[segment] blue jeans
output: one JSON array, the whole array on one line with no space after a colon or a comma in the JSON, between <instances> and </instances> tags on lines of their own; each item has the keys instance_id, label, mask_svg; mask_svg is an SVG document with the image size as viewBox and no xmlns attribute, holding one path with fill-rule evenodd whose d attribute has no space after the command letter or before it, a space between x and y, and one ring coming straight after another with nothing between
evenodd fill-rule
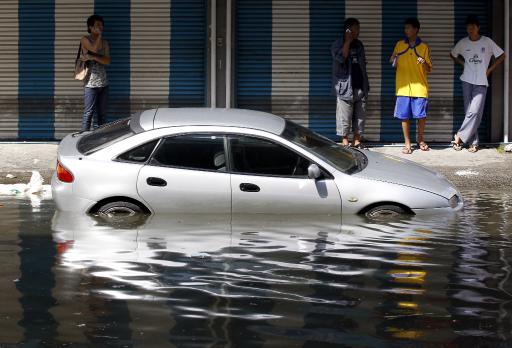
<instances>
[{"instance_id":1,"label":"blue jeans","mask_svg":"<svg viewBox=\"0 0 512 348\"><path fill-rule=\"evenodd\" d=\"M96 114L98 126L100 126L106 122L106 118L108 95L108 86L105 87L95 88L84 87L84 111L81 128L81 131L86 131L90 130L93 119L94 114Z\"/></svg>"}]
</instances>

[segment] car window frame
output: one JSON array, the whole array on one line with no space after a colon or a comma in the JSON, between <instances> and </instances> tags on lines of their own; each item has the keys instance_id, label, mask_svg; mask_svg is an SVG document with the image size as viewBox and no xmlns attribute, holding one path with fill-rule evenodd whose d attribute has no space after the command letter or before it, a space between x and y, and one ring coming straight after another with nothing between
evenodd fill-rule
<instances>
[{"instance_id":1,"label":"car window frame","mask_svg":"<svg viewBox=\"0 0 512 348\"><path fill-rule=\"evenodd\" d=\"M322 174L317 180L333 180L334 178L332 174L315 161L311 159L287 145L273 139L262 136L250 134L231 133L227 133L225 138L226 144L228 151L228 155L227 159L228 163L229 173L237 175L250 176L254 176L276 178L298 179L302 180L307 179L311 180L307 174L303 176L283 175L265 174L257 173L233 172L234 164L233 157L231 151L230 137L241 137L254 138L265 141L269 142L278 146L280 146L302 158L309 162L311 166L311 164L315 164L319 167Z\"/></svg>"},{"instance_id":2,"label":"car window frame","mask_svg":"<svg viewBox=\"0 0 512 348\"><path fill-rule=\"evenodd\" d=\"M162 141L163 137L159 137L144 142L138 145L136 145L116 156L113 160L115 162L134 164L142 165L146 165L150 160ZM139 147L143 146L154 141L156 140L157 142L155 146L145 162L140 162L132 161L121 159L119 157L129 152L134 150Z\"/></svg>"},{"instance_id":3,"label":"car window frame","mask_svg":"<svg viewBox=\"0 0 512 348\"><path fill-rule=\"evenodd\" d=\"M200 132L187 131L159 137L149 140L141 144L135 146L117 155L114 161L133 164L163 168L198 171L225 174L232 174L248 176L255 176L277 178L302 179L310 179L307 175L303 176L289 176L265 174L233 172L234 165L229 142L229 137L245 137L254 138L270 142L275 144L281 146L313 164L315 164L319 167L322 174L317 180L334 180L334 176L320 164L284 143L271 138L259 135L233 132L214 132L210 131ZM187 135L201 135L223 137L224 152L226 157L226 171L222 172L213 170L193 168L177 166L161 165L156 165L150 163L156 153L166 139ZM118 159L119 156L138 147L153 141L159 139L151 154L145 162L135 162Z\"/></svg>"},{"instance_id":4,"label":"car window frame","mask_svg":"<svg viewBox=\"0 0 512 348\"><path fill-rule=\"evenodd\" d=\"M226 133L204 132L184 132L182 133L177 133L161 137L159 142L153 151L148 159L145 164L147 166L162 168L178 169L183 170L196 171L214 173L226 174L230 174L230 168L228 164L228 158L226 144ZM179 137L180 136L186 136L189 135L197 135L208 136L223 137L223 144L224 154L226 158L226 170L222 171L206 169L195 168L179 166L158 164L152 164L151 162L157 152L164 143L166 139Z\"/></svg>"}]
</instances>

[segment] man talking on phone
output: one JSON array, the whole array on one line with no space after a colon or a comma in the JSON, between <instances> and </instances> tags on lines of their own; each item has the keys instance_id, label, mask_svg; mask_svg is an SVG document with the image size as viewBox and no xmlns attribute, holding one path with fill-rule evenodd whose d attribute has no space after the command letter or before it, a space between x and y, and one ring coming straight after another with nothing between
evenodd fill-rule
<instances>
[{"instance_id":1,"label":"man talking on phone","mask_svg":"<svg viewBox=\"0 0 512 348\"><path fill-rule=\"evenodd\" d=\"M369 85L366 67L366 57L363 43L358 39L360 31L360 22L355 18L347 18L344 23L344 33L331 45L331 53L333 60L332 85L332 92L337 97L336 120L336 134L341 137L342 144L346 146L350 146L349 135L352 129L353 135L352 146L362 148L362 138L366 115L366 102L369 90Z\"/></svg>"}]
</instances>

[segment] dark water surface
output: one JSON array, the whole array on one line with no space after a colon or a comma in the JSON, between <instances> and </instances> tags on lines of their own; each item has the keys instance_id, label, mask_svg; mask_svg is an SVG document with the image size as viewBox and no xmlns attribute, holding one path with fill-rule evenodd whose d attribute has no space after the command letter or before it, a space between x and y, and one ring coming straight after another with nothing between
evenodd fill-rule
<instances>
[{"instance_id":1,"label":"dark water surface","mask_svg":"<svg viewBox=\"0 0 512 348\"><path fill-rule=\"evenodd\" d=\"M464 192L467 208L455 215L413 217L409 219L377 222L346 216L341 226L334 218L285 216L230 217L218 216L154 216L147 219L107 223L99 218L55 213L52 201L45 201L36 209L26 200L2 199L0 205L0 347L68 346L73 347L346 347L512 347L512 194L498 192L480 193Z\"/></svg>"}]
</instances>

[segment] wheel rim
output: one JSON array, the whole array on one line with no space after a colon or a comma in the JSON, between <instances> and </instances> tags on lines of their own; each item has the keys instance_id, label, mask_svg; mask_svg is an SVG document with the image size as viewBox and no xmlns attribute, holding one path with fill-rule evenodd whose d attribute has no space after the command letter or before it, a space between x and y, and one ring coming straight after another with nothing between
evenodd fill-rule
<instances>
[{"instance_id":1,"label":"wheel rim","mask_svg":"<svg viewBox=\"0 0 512 348\"><path fill-rule=\"evenodd\" d=\"M376 218L374 217L395 217L401 215L399 212L389 209L383 209L379 210L372 212L371 211L368 215L368 217Z\"/></svg>"},{"instance_id":2,"label":"wheel rim","mask_svg":"<svg viewBox=\"0 0 512 348\"><path fill-rule=\"evenodd\" d=\"M126 207L110 207L101 213L110 217L115 216L133 216L137 213L133 209Z\"/></svg>"}]
</instances>

